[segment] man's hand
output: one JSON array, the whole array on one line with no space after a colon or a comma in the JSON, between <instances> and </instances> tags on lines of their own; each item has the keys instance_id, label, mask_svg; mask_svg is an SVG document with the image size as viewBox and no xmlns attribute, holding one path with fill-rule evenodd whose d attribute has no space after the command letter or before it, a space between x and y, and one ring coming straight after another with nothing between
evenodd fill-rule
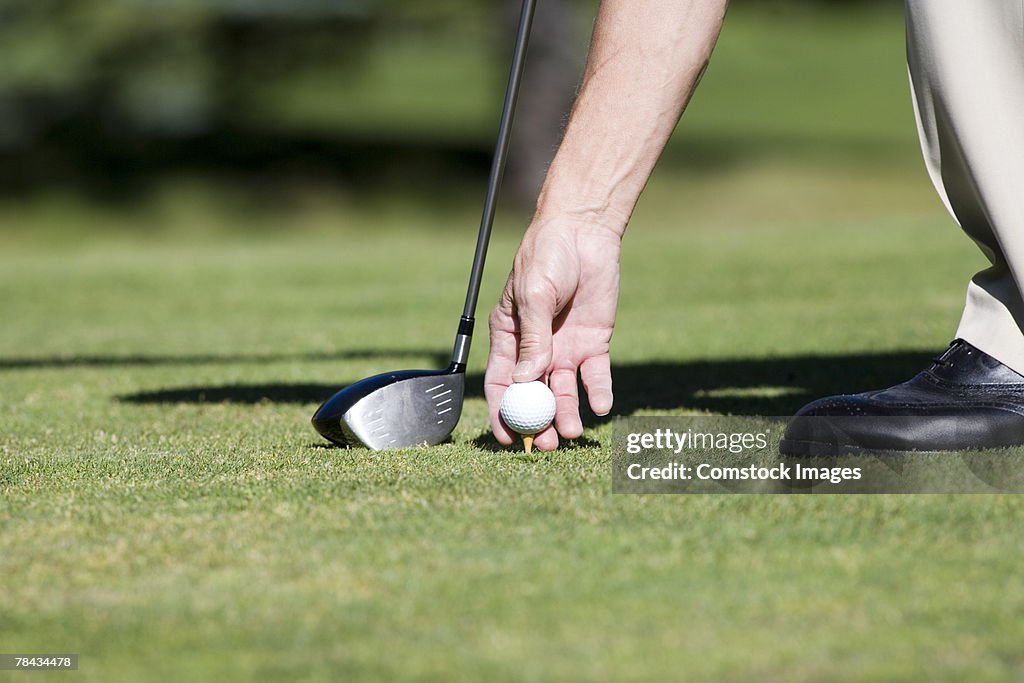
<instances>
[{"instance_id":1,"label":"man's hand","mask_svg":"<svg viewBox=\"0 0 1024 683\"><path fill-rule=\"evenodd\" d=\"M609 346L617 304L619 243L641 191L706 66L723 22L728 0L603 0L599 11L583 81L558 152L549 169L537 203L537 213L522 242L500 302L490 316L491 344L485 386L493 432L501 444L511 444L514 436L498 417L503 390L513 381L547 380L558 401L555 424L536 436L535 445L542 450L556 449L559 435L574 439L582 434L575 374L579 371L593 411L602 415L610 411L612 403Z\"/></svg>"},{"instance_id":2,"label":"man's hand","mask_svg":"<svg viewBox=\"0 0 1024 683\"><path fill-rule=\"evenodd\" d=\"M491 345L485 381L492 430L500 443L510 445L516 436L500 419L498 411L503 393L511 382L546 379L556 398L555 424L535 436L535 446L542 450L552 450L558 446L558 434L571 439L583 434L576 380L579 371L592 411L601 416L611 411L612 399L609 346L614 324L618 293L620 238L616 232L595 226L533 223L525 235L499 303L489 315Z\"/></svg>"}]
</instances>

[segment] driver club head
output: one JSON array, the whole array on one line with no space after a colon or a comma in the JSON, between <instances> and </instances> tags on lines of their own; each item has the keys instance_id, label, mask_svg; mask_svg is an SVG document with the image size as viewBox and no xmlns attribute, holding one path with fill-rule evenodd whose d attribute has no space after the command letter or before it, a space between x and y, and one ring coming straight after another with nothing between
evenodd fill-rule
<instances>
[{"instance_id":1,"label":"driver club head","mask_svg":"<svg viewBox=\"0 0 1024 683\"><path fill-rule=\"evenodd\" d=\"M416 370L389 372L361 380L341 390L322 404L312 418L313 427L323 436L336 444L378 450L437 444L447 439L460 418L463 402L465 377L464 370L453 366L441 371Z\"/></svg>"}]
</instances>

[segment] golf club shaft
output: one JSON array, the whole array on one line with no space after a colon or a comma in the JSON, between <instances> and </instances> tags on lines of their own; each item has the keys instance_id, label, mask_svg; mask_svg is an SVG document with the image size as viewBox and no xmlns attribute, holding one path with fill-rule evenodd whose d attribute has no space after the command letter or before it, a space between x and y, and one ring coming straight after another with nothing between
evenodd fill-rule
<instances>
[{"instance_id":1,"label":"golf club shaft","mask_svg":"<svg viewBox=\"0 0 1024 683\"><path fill-rule=\"evenodd\" d=\"M490 236L496 208L497 198L505 167L514 115L524 68L527 47L536 4L536 0L523 0L510 72L502 109L497 140L493 157L481 221L465 304L459 327L452 359L453 364L464 367L468 359L475 314Z\"/></svg>"}]
</instances>

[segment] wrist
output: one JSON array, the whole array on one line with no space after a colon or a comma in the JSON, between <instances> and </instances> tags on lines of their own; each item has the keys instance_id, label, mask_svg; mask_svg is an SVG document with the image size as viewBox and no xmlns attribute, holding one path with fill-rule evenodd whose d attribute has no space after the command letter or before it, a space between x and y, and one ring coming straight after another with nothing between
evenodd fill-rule
<instances>
[{"instance_id":1,"label":"wrist","mask_svg":"<svg viewBox=\"0 0 1024 683\"><path fill-rule=\"evenodd\" d=\"M616 207L605 201L599 199L589 200L571 192L561 192L549 193L542 190L537 202L536 210L530 225L542 228L549 226L557 226L561 229L570 229L579 233L589 232L615 236L621 240L627 226L630 216L630 212Z\"/></svg>"},{"instance_id":2,"label":"wrist","mask_svg":"<svg viewBox=\"0 0 1024 683\"><path fill-rule=\"evenodd\" d=\"M621 238L624 233L642 188L633 188L631 174L627 174L617 177L612 173L603 171L602 165L581 162L566 163L557 156L548 173L537 200L534 223L555 223L576 226L581 229L594 230L611 233Z\"/></svg>"},{"instance_id":3,"label":"wrist","mask_svg":"<svg viewBox=\"0 0 1024 683\"><path fill-rule=\"evenodd\" d=\"M613 218L603 212L580 206L564 207L550 207L543 209L539 208L531 220L528 232L558 232L580 236L588 235L621 242L626 226L626 220Z\"/></svg>"}]
</instances>

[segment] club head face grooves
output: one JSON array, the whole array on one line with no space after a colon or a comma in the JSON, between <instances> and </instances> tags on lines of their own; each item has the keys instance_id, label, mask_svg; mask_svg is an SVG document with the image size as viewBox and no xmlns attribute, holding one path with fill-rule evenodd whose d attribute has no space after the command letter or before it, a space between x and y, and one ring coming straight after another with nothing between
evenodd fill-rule
<instances>
[{"instance_id":1,"label":"club head face grooves","mask_svg":"<svg viewBox=\"0 0 1024 683\"><path fill-rule=\"evenodd\" d=\"M454 365L439 371L417 370L388 372L359 381L339 391L321 405L312 418L313 427L328 440L340 446L361 447L380 450L439 444L447 439L461 416L465 381L464 366Z\"/></svg>"}]
</instances>

